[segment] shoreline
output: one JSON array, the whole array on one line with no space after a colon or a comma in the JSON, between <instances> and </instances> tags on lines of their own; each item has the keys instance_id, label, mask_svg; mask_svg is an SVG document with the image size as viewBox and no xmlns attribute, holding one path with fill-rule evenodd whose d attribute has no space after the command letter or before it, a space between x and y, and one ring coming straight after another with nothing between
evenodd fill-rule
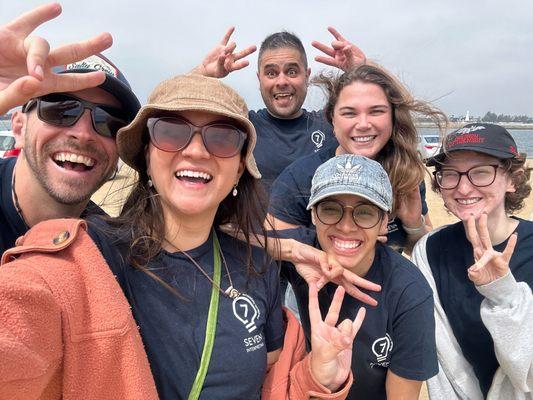
<instances>
[{"instance_id":1,"label":"shoreline","mask_svg":"<svg viewBox=\"0 0 533 400\"><path fill-rule=\"evenodd\" d=\"M499 125L507 129L512 130L533 130L533 123L521 123L493 122L489 122L491 123ZM451 130L459 129L467 124L474 123L480 121L470 121L468 122L462 121L458 122L449 122L446 127L446 129ZM437 129L440 127L433 122L416 122L415 125L416 129L423 128Z\"/></svg>"}]
</instances>

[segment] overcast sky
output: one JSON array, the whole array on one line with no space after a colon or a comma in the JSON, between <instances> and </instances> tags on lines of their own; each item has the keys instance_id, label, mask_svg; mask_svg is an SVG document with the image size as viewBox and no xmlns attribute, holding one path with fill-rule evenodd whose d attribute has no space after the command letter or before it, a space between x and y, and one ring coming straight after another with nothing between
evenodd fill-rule
<instances>
[{"instance_id":1,"label":"overcast sky","mask_svg":"<svg viewBox=\"0 0 533 400\"><path fill-rule=\"evenodd\" d=\"M37 33L50 41L53 46L86 38L107 30L114 36L114 46L104 53L122 70L143 103L157 83L175 74L188 72L218 42L228 27L234 24L237 29L233 37L239 48L254 44L259 45L266 35L281 30L288 30L297 34L305 45L310 61L319 52L310 46L312 39L328 43L332 38L326 29L330 24L363 50L371 58L398 75L418 98L432 101L449 114L462 115L469 109L471 115L482 115L489 110L496 113L533 115L533 1L421 0L322 1L254 0L225 1L99 0L84 1L64 0L62 15L39 29ZM224 80L243 95L251 109L263 107L256 76L257 54L252 54L249 68L234 73ZM4 23L13 17L43 2L30 0L0 0L0 22ZM305 105L310 109L321 108L322 99L318 90L312 90ZM309 64L314 72L329 68L313 61Z\"/></svg>"}]
</instances>

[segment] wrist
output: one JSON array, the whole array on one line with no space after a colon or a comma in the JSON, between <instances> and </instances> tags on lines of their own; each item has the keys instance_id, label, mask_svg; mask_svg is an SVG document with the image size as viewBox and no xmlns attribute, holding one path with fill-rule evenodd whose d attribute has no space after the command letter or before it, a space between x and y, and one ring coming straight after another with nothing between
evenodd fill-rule
<instances>
[{"instance_id":1,"label":"wrist","mask_svg":"<svg viewBox=\"0 0 533 400\"><path fill-rule=\"evenodd\" d=\"M423 233L425 233L425 219L424 215L420 215L420 222L418 226L409 226L405 224L404 225L402 220L403 228L407 234L411 235L415 235Z\"/></svg>"}]
</instances>

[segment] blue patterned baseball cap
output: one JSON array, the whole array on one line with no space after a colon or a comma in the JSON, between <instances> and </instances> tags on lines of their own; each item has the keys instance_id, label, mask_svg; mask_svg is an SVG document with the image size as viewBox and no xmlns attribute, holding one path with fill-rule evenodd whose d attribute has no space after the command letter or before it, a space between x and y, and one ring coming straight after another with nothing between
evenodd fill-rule
<instances>
[{"instance_id":1,"label":"blue patterned baseball cap","mask_svg":"<svg viewBox=\"0 0 533 400\"><path fill-rule=\"evenodd\" d=\"M352 154L344 154L330 159L318 167L312 179L311 195L307 208L309 210L318 202L323 199L334 195L345 194L356 195L366 199L388 213L392 207L392 188L387 173L379 163L366 157Z\"/></svg>"},{"instance_id":2,"label":"blue patterned baseball cap","mask_svg":"<svg viewBox=\"0 0 533 400\"><path fill-rule=\"evenodd\" d=\"M121 71L107 58L101 54L97 53L82 60L65 65L56 66L51 70L55 73L85 73L97 71L103 71L106 76L105 81L98 87L113 95L119 101L131 120L135 117L141 106L139 100L132 90L130 85Z\"/></svg>"}]
</instances>

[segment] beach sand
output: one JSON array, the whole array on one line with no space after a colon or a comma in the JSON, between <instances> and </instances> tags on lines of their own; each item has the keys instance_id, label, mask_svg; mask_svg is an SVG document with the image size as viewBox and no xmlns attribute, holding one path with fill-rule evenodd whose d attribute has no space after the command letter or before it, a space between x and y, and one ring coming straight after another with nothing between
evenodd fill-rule
<instances>
[{"instance_id":1,"label":"beach sand","mask_svg":"<svg viewBox=\"0 0 533 400\"><path fill-rule=\"evenodd\" d=\"M121 208L125 198L136 178L135 172L124 165L119 172L117 178L106 183L93 197L93 201L99 205L107 212L111 215L117 215ZM426 175L426 199L429 209L429 214L434 227L436 228L446 224L457 222L458 219L446 211L439 195L430 189L430 174ZM533 220L533 193L525 201L525 207L515 214L521 218ZM421 393L420 400L428 400L427 391L424 384ZM533 168L533 159L528 159L528 165Z\"/></svg>"}]
</instances>

